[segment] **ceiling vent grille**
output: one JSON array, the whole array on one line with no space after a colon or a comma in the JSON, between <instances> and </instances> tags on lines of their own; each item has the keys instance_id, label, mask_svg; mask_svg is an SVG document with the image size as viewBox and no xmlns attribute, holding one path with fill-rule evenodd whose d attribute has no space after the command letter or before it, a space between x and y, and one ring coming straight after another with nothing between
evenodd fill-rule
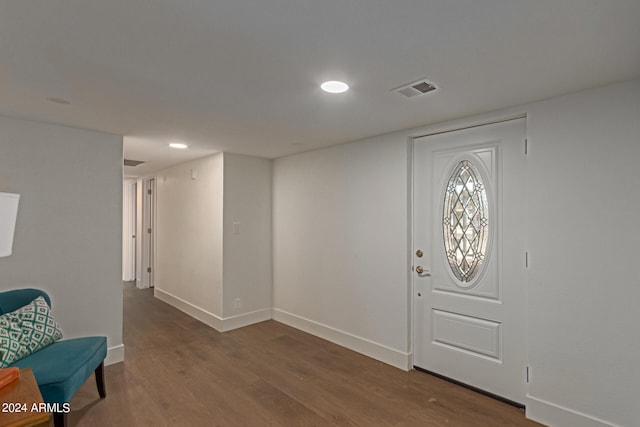
<instances>
[{"instance_id":1,"label":"ceiling vent grille","mask_svg":"<svg viewBox=\"0 0 640 427\"><path fill-rule=\"evenodd\" d=\"M144 161L140 161L127 159L124 159L124 166L129 166L134 167L139 165L145 163Z\"/></svg>"},{"instance_id":2,"label":"ceiling vent grille","mask_svg":"<svg viewBox=\"0 0 640 427\"><path fill-rule=\"evenodd\" d=\"M409 98L419 95L421 95L432 92L436 90L435 84L424 79L419 80L390 90Z\"/></svg>"}]
</instances>

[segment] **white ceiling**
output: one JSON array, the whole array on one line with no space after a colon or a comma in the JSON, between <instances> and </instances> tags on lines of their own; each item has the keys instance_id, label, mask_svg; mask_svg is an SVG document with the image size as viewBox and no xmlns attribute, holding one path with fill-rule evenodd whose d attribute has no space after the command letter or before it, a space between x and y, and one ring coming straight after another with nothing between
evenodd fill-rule
<instances>
[{"instance_id":1,"label":"white ceiling","mask_svg":"<svg viewBox=\"0 0 640 427\"><path fill-rule=\"evenodd\" d=\"M222 150L272 158L389 132L485 112L640 76L640 0L133 0L0 0L0 114L64 124L125 135L125 157L151 162L126 171L131 175L147 174L160 167ZM424 76L438 85L438 92L408 99L389 90ZM328 79L341 79L351 84L351 91L340 95L323 94L318 85ZM191 149L183 153L168 149L167 143L176 139L188 143ZM53 97L70 100L71 105L60 105L46 100Z\"/></svg>"}]
</instances>

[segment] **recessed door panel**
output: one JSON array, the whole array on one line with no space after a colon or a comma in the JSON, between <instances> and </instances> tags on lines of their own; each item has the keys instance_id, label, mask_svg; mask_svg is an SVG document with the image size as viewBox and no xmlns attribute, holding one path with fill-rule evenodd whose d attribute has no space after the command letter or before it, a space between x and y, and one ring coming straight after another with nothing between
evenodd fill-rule
<instances>
[{"instance_id":1,"label":"recessed door panel","mask_svg":"<svg viewBox=\"0 0 640 427\"><path fill-rule=\"evenodd\" d=\"M433 343L448 347L454 350L461 351L472 356L491 359L498 362L501 362L501 338L500 323L494 321L433 309L432 314L433 336Z\"/></svg>"}]
</instances>

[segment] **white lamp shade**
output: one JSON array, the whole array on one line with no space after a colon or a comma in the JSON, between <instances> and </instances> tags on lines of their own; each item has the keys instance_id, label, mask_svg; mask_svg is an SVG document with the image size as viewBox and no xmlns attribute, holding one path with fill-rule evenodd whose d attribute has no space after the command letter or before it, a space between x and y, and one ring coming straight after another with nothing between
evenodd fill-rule
<instances>
[{"instance_id":1,"label":"white lamp shade","mask_svg":"<svg viewBox=\"0 0 640 427\"><path fill-rule=\"evenodd\" d=\"M18 206L20 194L0 193L0 257L5 257L11 255L15 228L16 223Z\"/></svg>"}]
</instances>

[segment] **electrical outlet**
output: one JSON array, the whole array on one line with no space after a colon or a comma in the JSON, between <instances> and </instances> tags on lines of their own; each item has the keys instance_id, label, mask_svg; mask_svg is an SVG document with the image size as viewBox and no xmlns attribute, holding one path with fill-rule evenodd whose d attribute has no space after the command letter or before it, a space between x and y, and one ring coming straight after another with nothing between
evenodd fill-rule
<instances>
[{"instance_id":1,"label":"electrical outlet","mask_svg":"<svg viewBox=\"0 0 640 427\"><path fill-rule=\"evenodd\" d=\"M240 298L236 298L235 301L235 307L236 309L240 309L241 307L241 300Z\"/></svg>"}]
</instances>

